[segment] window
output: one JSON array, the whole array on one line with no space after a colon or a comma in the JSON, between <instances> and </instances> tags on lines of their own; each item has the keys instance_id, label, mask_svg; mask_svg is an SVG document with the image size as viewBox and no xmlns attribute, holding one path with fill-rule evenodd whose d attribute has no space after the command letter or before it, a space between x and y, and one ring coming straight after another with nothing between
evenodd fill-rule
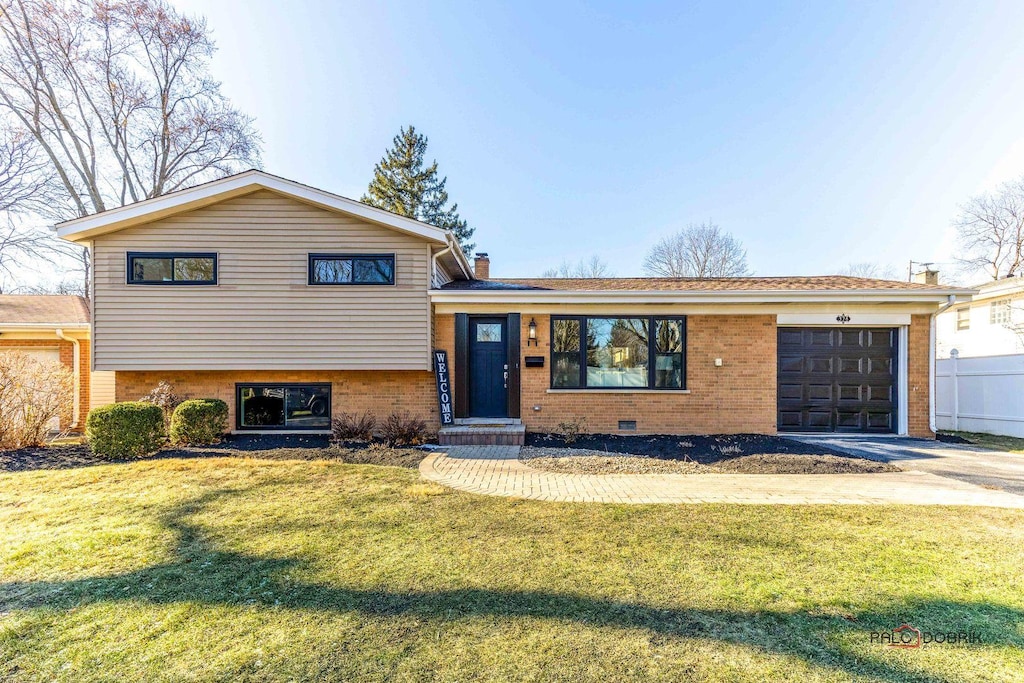
<instances>
[{"instance_id":1,"label":"window","mask_svg":"<svg viewBox=\"0 0 1024 683\"><path fill-rule=\"evenodd\" d=\"M990 324L997 325L1010 325L1012 316L1011 303L1011 299L994 300L990 305Z\"/></svg>"},{"instance_id":2,"label":"window","mask_svg":"<svg viewBox=\"0 0 1024 683\"><path fill-rule=\"evenodd\" d=\"M501 339L502 325L499 323L476 323L476 342L493 342L500 343Z\"/></svg>"},{"instance_id":3,"label":"window","mask_svg":"<svg viewBox=\"0 0 1024 683\"><path fill-rule=\"evenodd\" d=\"M160 253L128 252L127 257L127 284L165 285L217 285L217 253Z\"/></svg>"},{"instance_id":4,"label":"window","mask_svg":"<svg viewBox=\"0 0 1024 683\"><path fill-rule=\"evenodd\" d=\"M552 317L551 388L602 388L685 389L685 318L641 317L581 317Z\"/></svg>"},{"instance_id":5,"label":"window","mask_svg":"<svg viewBox=\"0 0 1024 683\"><path fill-rule=\"evenodd\" d=\"M308 285L394 285L395 255L310 254L308 265Z\"/></svg>"},{"instance_id":6,"label":"window","mask_svg":"<svg viewBox=\"0 0 1024 683\"><path fill-rule=\"evenodd\" d=\"M321 430L330 428L331 411L330 402L330 384L237 384L236 389L237 425L239 429L254 429Z\"/></svg>"},{"instance_id":7,"label":"window","mask_svg":"<svg viewBox=\"0 0 1024 683\"><path fill-rule=\"evenodd\" d=\"M957 309L956 312L956 328L958 331L970 329L970 307L965 306Z\"/></svg>"}]
</instances>

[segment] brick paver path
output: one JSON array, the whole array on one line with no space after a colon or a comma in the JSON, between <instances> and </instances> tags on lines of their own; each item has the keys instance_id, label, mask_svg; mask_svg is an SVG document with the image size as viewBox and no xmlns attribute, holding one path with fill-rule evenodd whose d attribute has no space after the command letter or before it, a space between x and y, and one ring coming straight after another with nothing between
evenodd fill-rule
<instances>
[{"instance_id":1,"label":"brick paver path","mask_svg":"<svg viewBox=\"0 0 1024 683\"><path fill-rule=\"evenodd\" d=\"M419 465L423 478L457 489L480 494L550 501L628 503L728 503L751 504L886 504L961 505L1024 508L1024 496L986 488L958 480L917 471L899 473L812 475L690 474L603 475L554 473L535 469L518 460L519 446L456 446L429 456Z\"/></svg>"}]
</instances>

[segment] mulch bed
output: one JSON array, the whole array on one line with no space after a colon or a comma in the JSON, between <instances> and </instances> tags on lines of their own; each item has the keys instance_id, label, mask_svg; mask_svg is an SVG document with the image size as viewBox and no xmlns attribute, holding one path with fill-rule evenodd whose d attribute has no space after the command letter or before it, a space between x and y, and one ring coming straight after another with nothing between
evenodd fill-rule
<instances>
[{"instance_id":1,"label":"mulch bed","mask_svg":"<svg viewBox=\"0 0 1024 683\"><path fill-rule=\"evenodd\" d=\"M560 472L621 474L634 473L709 473L720 472L766 474L865 473L901 471L897 466L834 451L830 449L774 436L749 434L692 436L654 435L582 435L569 445L559 434L527 434L526 445L520 455L521 459L538 468Z\"/></svg>"},{"instance_id":2,"label":"mulch bed","mask_svg":"<svg viewBox=\"0 0 1024 683\"><path fill-rule=\"evenodd\" d=\"M138 460L152 460L174 458L236 457L266 460L333 460L351 464L367 464L415 468L430 452L416 448L392 448L377 444L354 442L332 444L327 436L277 435L234 435L225 438L220 444L198 447L169 447ZM0 451L0 471L21 471L45 469L64 469L125 462L108 460L94 455L86 445L55 445L51 446L26 448L13 451Z\"/></svg>"}]
</instances>

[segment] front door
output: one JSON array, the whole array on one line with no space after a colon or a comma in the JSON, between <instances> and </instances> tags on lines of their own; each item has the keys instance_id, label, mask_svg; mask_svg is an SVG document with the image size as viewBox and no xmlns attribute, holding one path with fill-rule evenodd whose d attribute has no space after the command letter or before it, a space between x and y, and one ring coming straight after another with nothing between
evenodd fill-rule
<instances>
[{"instance_id":1,"label":"front door","mask_svg":"<svg viewBox=\"0 0 1024 683\"><path fill-rule=\"evenodd\" d=\"M470 317L469 322L468 366L469 372L469 417L507 417L508 411L507 391L509 374L508 359L507 317Z\"/></svg>"}]
</instances>

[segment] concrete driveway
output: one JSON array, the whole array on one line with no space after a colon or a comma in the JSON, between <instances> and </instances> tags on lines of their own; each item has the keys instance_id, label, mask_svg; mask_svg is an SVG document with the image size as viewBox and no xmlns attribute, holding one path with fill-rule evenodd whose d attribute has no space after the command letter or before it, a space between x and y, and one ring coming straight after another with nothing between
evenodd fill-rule
<instances>
[{"instance_id":1,"label":"concrete driveway","mask_svg":"<svg viewBox=\"0 0 1024 683\"><path fill-rule=\"evenodd\" d=\"M881 461L894 463L905 470L923 472L989 488L996 488L1013 494L1024 495L1024 454L1014 454L986 449L975 446L945 443L940 441L898 437L844 436L796 436L788 437L805 443L820 444L837 451Z\"/></svg>"}]
</instances>

